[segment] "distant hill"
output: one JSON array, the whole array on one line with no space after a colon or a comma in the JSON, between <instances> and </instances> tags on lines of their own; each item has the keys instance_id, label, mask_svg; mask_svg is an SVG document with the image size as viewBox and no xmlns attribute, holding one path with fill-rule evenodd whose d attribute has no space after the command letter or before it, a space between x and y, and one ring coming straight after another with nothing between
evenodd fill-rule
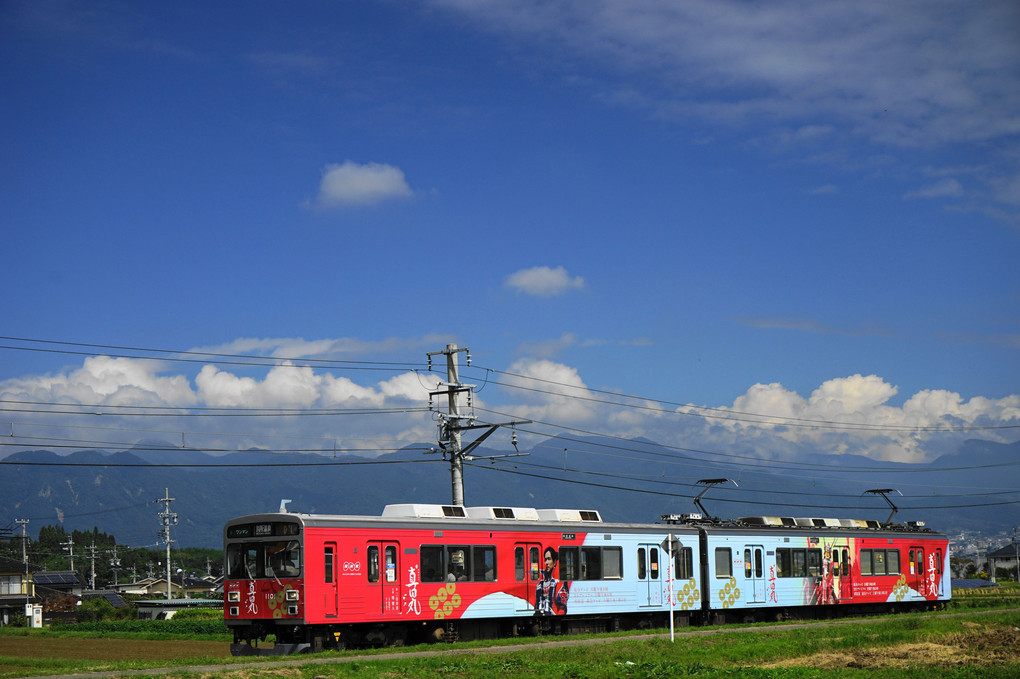
<instances>
[{"instance_id":1,"label":"distant hill","mask_svg":"<svg viewBox=\"0 0 1020 679\"><path fill-rule=\"evenodd\" d=\"M938 529L1006 530L1020 524L1020 445L969 440L956 452L927 464L913 465L824 456L812 468L817 478L809 492L803 490L803 471L798 471L798 494L793 493L783 465L766 460L740 458L720 460L664 448L652 442L574 437L544 441L525 457L474 461L464 467L466 504L598 509L606 521L657 521L661 514L694 511L691 497L704 487L692 486L700 478L733 478L739 485L721 484L709 490L703 501L708 512L723 517L755 515L860 517L885 520L891 510L881 497L862 494L870 488L898 488L909 498L889 495L900 508L896 521L921 520ZM130 546L156 545L161 506L154 503L168 489L180 521L171 534L178 546L219 547L223 523L235 515L276 510L286 497L291 511L348 514L379 514L385 504L405 502L450 503L451 496L450 467L435 455L423 455L424 444L373 459L350 457L295 456L248 451L219 456L146 447L129 452L79 451L63 457L46 450L17 452L7 457L0 473L0 524L30 517L30 533L45 525L61 524L68 530L98 528ZM680 477L673 463L679 456L684 463Z\"/></svg>"}]
</instances>

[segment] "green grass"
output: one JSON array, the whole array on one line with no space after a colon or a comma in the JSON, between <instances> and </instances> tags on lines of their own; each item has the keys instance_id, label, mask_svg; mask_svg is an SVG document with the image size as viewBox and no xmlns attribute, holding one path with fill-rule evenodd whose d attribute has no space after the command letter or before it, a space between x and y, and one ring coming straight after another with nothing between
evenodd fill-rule
<instances>
[{"instance_id":1,"label":"green grass","mask_svg":"<svg viewBox=\"0 0 1020 679\"><path fill-rule=\"evenodd\" d=\"M658 636L602 635L597 639L612 642L583 646L553 646L549 641L576 641L587 637L552 637L506 640L495 646L524 644L527 650L482 651L490 642L378 650L371 653L352 651L283 658L262 658L255 667L238 668L237 663L252 663L252 658L202 659L201 664L221 664L236 679L342 677L391 678L414 677L453 679L483 677L732 677L823 677L827 679L865 675L876 679L909 677L992 678L1020 676L1020 614L1015 610L961 610L943 613L907 614L865 619L840 620L830 625L796 629L788 625L756 625L753 631L742 627L683 628L673 644L661 629ZM0 657L0 678L96 671L98 666L52 658L25 660ZM163 666L167 663L102 663L103 672ZM455 651L423 657L410 655L422 651ZM172 671L170 677L197 677L201 675ZM399 653L404 657L372 659L378 655Z\"/></svg>"}]
</instances>

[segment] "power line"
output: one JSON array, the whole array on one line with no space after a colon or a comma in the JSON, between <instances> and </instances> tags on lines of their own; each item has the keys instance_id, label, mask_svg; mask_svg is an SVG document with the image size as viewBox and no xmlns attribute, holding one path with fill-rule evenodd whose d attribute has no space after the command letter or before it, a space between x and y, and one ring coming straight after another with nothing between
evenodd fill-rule
<instances>
[{"instance_id":1,"label":"power line","mask_svg":"<svg viewBox=\"0 0 1020 679\"><path fill-rule=\"evenodd\" d=\"M159 406L88 404L77 404L6 399L0 399L0 404L8 404L47 406L79 409L77 410L65 410L26 408L12 408L0 405L0 411L40 414L85 415L108 415L120 417L134 416L153 417L277 417L385 414L404 414L428 412L428 408L424 406L392 407L386 408L265 408L205 406L201 407L187 406Z\"/></svg>"},{"instance_id":2,"label":"power line","mask_svg":"<svg viewBox=\"0 0 1020 679\"><path fill-rule=\"evenodd\" d=\"M947 471L1020 465L1020 460L1002 463L961 467L930 468L922 470L914 469L893 470L884 468L849 467L834 465L827 465L769 460L759 457L652 443L653 447L684 453L693 453L735 459L739 462L716 461L712 464L729 464L774 469L778 468L805 471L813 470L882 473L915 473L921 471ZM521 428L521 431L558 440L615 449L671 459L681 459L703 463L708 461L684 455L673 456L666 453L631 446L617 446L609 444L580 440L539 431ZM552 428L613 440L634 443L629 439L609 434L541 421L533 422ZM511 415L497 411L480 408L478 410L506 417Z\"/></svg>"},{"instance_id":3,"label":"power line","mask_svg":"<svg viewBox=\"0 0 1020 679\"><path fill-rule=\"evenodd\" d=\"M512 469L469 463L474 468L559 482L621 491L680 498L693 499L694 495L620 486L586 481L567 479ZM1020 500L1010 501L953 505L943 505L904 507L904 510L931 509L968 508L998 506L1018 504ZM732 503L817 509L821 505L762 501L714 498L714 502L732 502ZM860 510L860 506L842 506L826 504L825 509L851 509Z\"/></svg>"},{"instance_id":4,"label":"power line","mask_svg":"<svg viewBox=\"0 0 1020 679\"><path fill-rule=\"evenodd\" d=\"M407 362L379 362L289 357L264 357L251 355L183 350L172 350L85 343L0 336L0 340L98 349L99 351L82 351L41 347L0 345L0 349L16 350L73 355L93 356L98 354L111 357L191 363L212 363L226 365L240 365L262 367L305 367L294 363L307 363L335 369L360 370L377 370L404 371L422 368L424 364ZM165 354L159 357L143 355L109 353L105 349L111 349L117 351L156 354ZM179 356L194 356L197 358L183 358Z\"/></svg>"},{"instance_id":5,"label":"power line","mask_svg":"<svg viewBox=\"0 0 1020 679\"><path fill-rule=\"evenodd\" d=\"M965 425L961 426L941 425L931 426L883 425L772 415L740 411L724 408L702 406L591 388L535 377L475 366L479 369L520 379L544 383L563 388L633 400L691 409L698 413L670 410L633 403L629 403L524 386L507 382L490 381L490 383L505 387L583 401L668 414L692 416L741 422L752 424L855 431L926 432L961 432L1020 428L1020 424L1014 425Z\"/></svg>"}]
</instances>

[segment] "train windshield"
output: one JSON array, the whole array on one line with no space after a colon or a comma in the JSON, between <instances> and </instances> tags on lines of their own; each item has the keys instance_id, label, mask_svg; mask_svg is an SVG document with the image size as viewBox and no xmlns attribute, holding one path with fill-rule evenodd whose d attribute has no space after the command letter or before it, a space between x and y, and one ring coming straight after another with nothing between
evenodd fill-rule
<instances>
[{"instance_id":1,"label":"train windshield","mask_svg":"<svg viewBox=\"0 0 1020 679\"><path fill-rule=\"evenodd\" d=\"M301 552L299 540L281 540L262 542L243 542L228 544L226 549L227 577L233 579L282 578L298 577L301 572Z\"/></svg>"}]
</instances>

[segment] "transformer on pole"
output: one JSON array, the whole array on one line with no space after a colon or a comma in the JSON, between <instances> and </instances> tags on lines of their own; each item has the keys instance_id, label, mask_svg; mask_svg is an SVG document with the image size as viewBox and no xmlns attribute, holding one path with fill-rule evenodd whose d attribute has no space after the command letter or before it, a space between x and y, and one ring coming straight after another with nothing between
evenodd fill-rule
<instances>
[{"instance_id":1,"label":"transformer on pole","mask_svg":"<svg viewBox=\"0 0 1020 679\"><path fill-rule=\"evenodd\" d=\"M161 539L165 542L166 548L166 556L167 600L171 600L171 578L170 547L172 542L170 530L171 526L177 525L178 519L178 514L170 512L170 503L176 499L169 497L168 489L165 489L165 496L154 501L156 503L164 503L164 511L158 514L161 520L162 528L160 532Z\"/></svg>"},{"instance_id":2,"label":"transformer on pole","mask_svg":"<svg viewBox=\"0 0 1020 679\"><path fill-rule=\"evenodd\" d=\"M433 396L447 395L447 413L439 413L439 448L427 452L432 453L441 452L445 460L449 458L451 469L452 505L464 506L463 461L476 459L470 453L501 426L511 426L530 422L530 420L521 420L504 423L490 424L475 423L475 416L461 413L459 397L463 391L469 394L468 404L470 408L470 394L476 385L462 384L459 379L458 353L465 352L467 365L471 365L470 348L459 348L455 343L450 343L441 351L427 352L430 370L433 355L446 355L447 379L437 384L437 390L430 392L430 409ZM462 446L462 432L471 429L487 429L466 447ZM517 453L508 455L487 456L487 459L525 455ZM511 441L516 451L516 434Z\"/></svg>"}]
</instances>

